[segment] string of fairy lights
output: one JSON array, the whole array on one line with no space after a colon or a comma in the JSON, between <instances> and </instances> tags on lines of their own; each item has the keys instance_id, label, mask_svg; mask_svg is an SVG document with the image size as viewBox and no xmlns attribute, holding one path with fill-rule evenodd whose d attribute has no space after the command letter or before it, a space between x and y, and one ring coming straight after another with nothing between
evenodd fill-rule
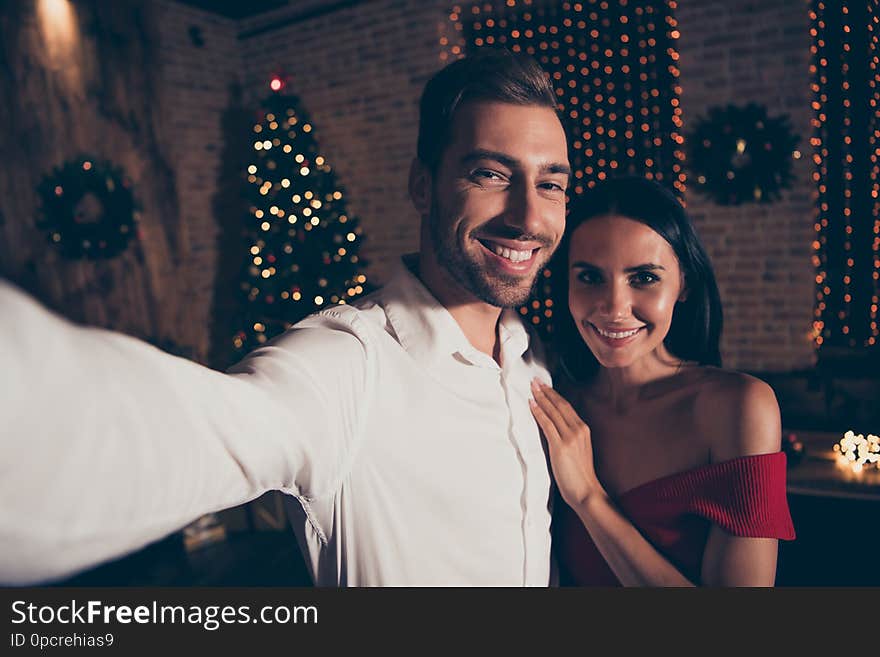
<instances>
[{"instance_id":1,"label":"string of fairy lights","mask_svg":"<svg viewBox=\"0 0 880 657\"><path fill-rule=\"evenodd\" d=\"M637 174L666 183L683 195L685 188L684 158L677 44L679 36L675 16L676 0L632 1L585 0L581 2L542 2L531 0L498 0L454 6L448 16L451 27L440 37L441 61L464 57L467 51L482 47L504 47L534 56L551 76L572 149L573 193L578 193L611 175ZM551 271L544 270L544 280L530 304L519 311L544 332L552 329Z\"/></svg>"},{"instance_id":2,"label":"string of fairy lights","mask_svg":"<svg viewBox=\"0 0 880 657\"><path fill-rule=\"evenodd\" d=\"M874 218L872 231L873 235L871 250L873 287L869 312L871 334L867 340L870 345L876 344L878 337L878 304L880 304L880 9L875 3L867 3L868 19L867 24L869 36L870 70L868 81L870 92L870 112L869 143L871 167L871 196L873 200L871 216Z\"/></svg>"},{"instance_id":3,"label":"string of fairy lights","mask_svg":"<svg viewBox=\"0 0 880 657\"><path fill-rule=\"evenodd\" d=\"M878 41L878 12L873 3L814 0L809 11L812 61L810 66L814 133L812 138L816 209L813 263L816 268L816 301L812 334L817 346L872 347L878 342L877 309L880 280L880 174L878 139L880 135L880 65Z\"/></svg>"}]
</instances>

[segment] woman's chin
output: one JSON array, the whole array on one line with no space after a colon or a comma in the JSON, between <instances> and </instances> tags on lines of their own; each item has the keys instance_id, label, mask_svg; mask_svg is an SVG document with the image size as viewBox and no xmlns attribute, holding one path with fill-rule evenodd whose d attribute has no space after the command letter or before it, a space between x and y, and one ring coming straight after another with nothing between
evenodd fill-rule
<instances>
[{"instance_id":1,"label":"woman's chin","mask_svg":"<svg viewBox=\"0 0 880 657\"><path fill-rule=\"evenodd\" d=\"M601 367L608 369L614 369L627 367L633 364L633 359L628 357L615 355L610 357L596 357Z\"/></svg>"}]
</instances>

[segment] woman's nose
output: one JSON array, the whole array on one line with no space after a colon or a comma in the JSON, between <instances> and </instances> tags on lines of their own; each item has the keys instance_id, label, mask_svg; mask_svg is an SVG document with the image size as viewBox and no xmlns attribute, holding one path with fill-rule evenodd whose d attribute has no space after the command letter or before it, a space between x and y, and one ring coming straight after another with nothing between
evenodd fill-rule
<instances>
[{"instance_id":1,"label":"woman's nose","mask_svg":"<svg viewBox=\"0 0 880 657\"><path fill-rule=\"evenodd\" d=\"M601 306L602 314L610 319L628 317L630 313L631 301L627 285L615 283L610 283L606 287L601 300Z\"/></svg>"}]
</instances>

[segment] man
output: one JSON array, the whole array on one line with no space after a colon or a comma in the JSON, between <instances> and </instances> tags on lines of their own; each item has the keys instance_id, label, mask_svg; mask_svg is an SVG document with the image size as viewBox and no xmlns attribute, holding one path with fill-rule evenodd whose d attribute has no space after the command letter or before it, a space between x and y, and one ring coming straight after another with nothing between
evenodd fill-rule
<instances>
[{"instance_id":1,"label":"man","mask_svg":"<svg viewBox=\"0 0 880 657\"><path fill-rule=\"evenodd\" d=\"M405 261L387 286L353 306L337 306L312 316L222 374L168 355L123 335L68 325L8 286L0 287L0 336L5 370L0 411L4 427L0 481L0 580L11 584L58 578L139 547L177 529L201 514L243 503L276 488L294 497L297 535L317 585L547 585L550 577L550 478L538 431L527 404L531 378L548 374L529 348L529 337L513 307L525 302L535 279L562 236L569 171L565 134L556 113L553 89L536 63L503 52L487 51L448 66L428 82L421 101L418 155L410 171L409 192L422 219L420 254Z\"/></svg>"}]
</instances>

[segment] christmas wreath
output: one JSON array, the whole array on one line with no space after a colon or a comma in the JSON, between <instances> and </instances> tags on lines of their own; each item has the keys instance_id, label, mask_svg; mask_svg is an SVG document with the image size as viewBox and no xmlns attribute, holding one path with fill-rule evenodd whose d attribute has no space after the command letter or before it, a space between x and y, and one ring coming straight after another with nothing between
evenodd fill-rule
<instances>
[{"instance_id":1,"label":"christmas wreath","mask_svg":"<svg viewBox=\"0 0 880 657\"><path fill-rule=\"evenodd\" d=\"M55 168L40 184L38 189L41 211L37 226L46 233L50 243L56 246L63 257L71 259L101 259L115 257L127 248L129 242L136 234L138 209L129 180L120 169L108 163L84 156Z\"/></svg>"},{"instance_id":2,"label":"christmas wreath","mask_svg":"<svg viewBox=\"0 0 880 657\"><path fill-rule=\"evenodd\" d=\"M749 104L743 107L729 105L725 108L717 107L709 109L707 118L698 118L689 137L689 167L696 180L698 189L721 205L737 205L747 202L767 203L779 198L781 191L789 186L792 180L792 157L799 138L792 133L787 115L769 118L766 109L755 104Z\"/></svg>"}]
</instances>

